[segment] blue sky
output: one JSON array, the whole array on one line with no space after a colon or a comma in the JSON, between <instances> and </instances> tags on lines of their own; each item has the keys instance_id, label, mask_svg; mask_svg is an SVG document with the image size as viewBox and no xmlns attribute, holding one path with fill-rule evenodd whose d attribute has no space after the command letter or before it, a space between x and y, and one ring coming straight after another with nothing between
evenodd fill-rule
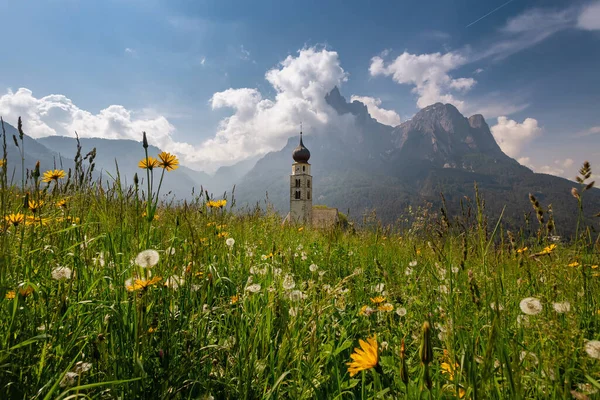
<instances>
[{"instance_id":1,"label":"blue sky","mask_svg":"<svg viewBox=\"0 0 600 400\"><path fill-rule=\"evenodd\" d=\"M10 122L22 114L30 135L73 134L114 138L135 138L143 128L154 134L158 145L176 152L192 167L208 170L281 147L302 121L316 132L325 131L330 123L343 123L317 98L337 83L345 97L358 96L381 122L393 123L409 118L422 107L433 101L453 102L466 115L482 112L506 152L535 169L570 177L584 158L600 161L600 78L600 1L496 0L418 1L265 1L51 0L0 3L0 35L5 39L0 74L0 113ZM475 23L470 24L500 6L498 10Z\"/></svg>"}]
</instances>

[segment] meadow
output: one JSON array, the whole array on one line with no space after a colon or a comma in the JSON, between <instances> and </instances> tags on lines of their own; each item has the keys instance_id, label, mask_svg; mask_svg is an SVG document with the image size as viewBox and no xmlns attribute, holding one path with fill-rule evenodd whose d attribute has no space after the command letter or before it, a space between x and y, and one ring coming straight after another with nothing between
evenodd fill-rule
<instances>
[{"instance_id":1,"label":"meadow","mask_svg":"<svg viewBox=\"0 0 600 400\"><path fill-rule=\"evenodd\" d=\"M5 399L316 399L387 398L426 399L593 399L600 388L600 275L597 238L583 218L576 222L578 235L570 241L558 239L561 227L555 227L547 209L532 199L535 226L510 233L503 227L501 215L488 216L476 189L459 216L417 208L407 211L394 226L382 226L372 214L358 224L325 230L282 224L282 217L267 207L237 209L233 195L215 198L200 189L189 202L176 202L160 192L160 183L177 173L178 160L168 153L146 154L140 144L140 173L131 186L121 186L118 176L110 183L93 179L93 154L77 155L74 169L42 171L33 165L23 177L10 178L11 166L2 161L0 248L0 398ZM587 166L572 200L583 204L591 170Z\"/></svg>"}]
</instances>

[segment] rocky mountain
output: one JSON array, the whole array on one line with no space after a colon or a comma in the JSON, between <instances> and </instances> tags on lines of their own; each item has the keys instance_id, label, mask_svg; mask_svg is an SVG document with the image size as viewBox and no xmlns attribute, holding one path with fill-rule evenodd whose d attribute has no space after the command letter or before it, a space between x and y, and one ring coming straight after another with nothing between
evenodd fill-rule
<instances>
[{"instance_id":1,"label":"rocky mountain","mask_svg":"<svg viewBox=\"0 0 600 400\"><path fill-rule=\"evenodd\" d=\"M454 213L460 212L460 201L466 197L474 198L474 183L477 183L490 215L498 216L505 205L504 221L510 224L522 225L525 215L533 211L527 194L533 193L544 206L552 205L558 228L571 232L577 213L577 203L569 192L576 183L559 177L535 173L502 152L482 115L476 115L466 118L451 104L436 103L421 110L411 119L394 128L380 124L369 115L366 106L357 101L348 104L336 87L325 99L340 114L350 114L355 117L356 131L350 135L333 129L325 134L304 137L304 143L310 149L314 186L314 203L336 207L358 219L368 210L376 210L378 216L385 222L394 222L408 207L430 203L438 210L441 202L440 192L444 194L449 210ZM289 207L289 171L292 161L291 154L299 139L292 137L281 151L269 153L259 161L238 186L237 197L253 202L265 199L266 194L277 209L285 212ZM588 205L600 212L600 190L593 190L586 193Z\"/></svg>"}]
</instances>

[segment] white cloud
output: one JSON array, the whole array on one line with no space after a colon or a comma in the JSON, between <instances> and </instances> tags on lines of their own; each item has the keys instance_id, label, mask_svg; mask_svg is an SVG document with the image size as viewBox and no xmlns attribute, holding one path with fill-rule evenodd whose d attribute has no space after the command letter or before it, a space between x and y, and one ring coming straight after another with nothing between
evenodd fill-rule
<instances>
[{"instance_id":1,"label":"white cloud","mask_svg":"<svg viewBox=\"0 0 600 400\"><path fill-rule=\"evenodd\" d=\"M599 1L589 4L582 9L577 19L577 27L584 30L600 30L600 1Z\"/></svg>"},{"instance_id":2,"label":"white cloud","mask_svg":"<svg viewBox=\"0 0 600 400\"><path fill-rule=\"evenodd\" d=\"M478 74L479 74L485 71L484 70L483 68L478 68L474 71L473 72L473 73Z\"/></svg>"},{"instance_id":3,"label":"white cloud","mask_svg":"<svg viewBox=\"0 0 600 400\"><path fill-rule=\"evenodd\" d=\"M531 118L526 118L521 124L504 116L498 117L498 123L491 127L491 131L498 144L505 153L510 156L513 157L517 156L525 145L530 142L536 137L542 134L542 128L538 126L538 120Z\"/></svg>"},{"instance_id":4,"label":"white cloud","mask_svg":"<svg viewBox=\"0 0 600 400\"><path fill-rule=\"evenodd\" d=\"M545 165L534 169L534 172L548 174L562 177L565 171L563 171L565 170L555 166Z\"/></svg>"},{"instance_id":5,"label":"white cloud","mask_svg":"<svg viewBox=\"0 0 600 400\"><path fill-rule=\"evenodd\" d=\"M600 126L594 126L577 133L576 136L579 137L588 136L596 134L600 134Z\"/></svg>"},{"instance_id":6,"label":"white cloud","mask_svg":"<svg viewBox=\"0 0 600 400\"><path fill-rule=\"evenodd\" d=\"M567 158L563 160L557 160L556 159L555 164L559 165L564 168L568 168L574 165L574 160L570 158Z\"/></svg>"},{"instance_id":7,"label":"white cloud","mask_svg":"<svg viewBox=\"0 0 600 400\"><path fill-rule=\"evenodd\" d=\"M234 113L221 121L214 137L196 145L176 141L174 137L176 130L164 115L152 110L131 111L120 105L111 105L96 113L81 109L64 95L51 95L39 98L35 97L30 89L22 88L15 92L9 91L0 98L0 114L9 122L15 122L19 116L23 117L25 132L34 138L55 135L74 136L76 130L81 137L94 137L141 140L142 130L147 132L150 143L180 156L183 164L208 171L249 157L280 149L287 141L290 136L297 134L301 121L313 133L318 134L331 126L351 132L354 117L350 115L339 116L325 101L325 95L347 80L347 75L340 65L338 53L324 49L306 48L299 51L297 56L289 56L276 67L268 71L265 77L275 90L275 99L265 99L257 89L250 88L230 89L213 94L210 103L213 109L231 108Z\"/></svg>"},{"instance_id":8,"label":"white cloud","mask_svg":"<svg viewBox=\"0 0 600 400\"><path fill-rule=\"evenodd\" d=\"M206 57L202 56L204 57L201 57L200 61L200 65L204 66L206 62Z\"/></svg>"},{"instance_id":9,"label":"white cloud","mask_svg":"<svg viewBox=\"0 0 600 400\"><path fill-rule=\"evenodd\" d=\"M372 117L381 123L387 125L392 126L396 126L401 123L401 119L399 114L395 111L382 108L380 106L382 103L381 99L365 96L351 95L351 101L358 101L362 103L366 106L369 113Z\"/></svg>"},{"instance_id":10,"label":"white cloud","mask_svg":"<svg viewBox=\"0 0 600 400\"><path fill-rule=\"evenodd\" d=\"M521 164L530 168L533 169L533 166L532 166L530 157L521 157L516 160Z\"/></svg>"},{"instance_id":11,"label":"white cloud","mask_svg":"<svg viewBox=\"0 0 600 400\"><path fill-rule=\"evenodd\" d=\"M58 135L74 137L76 132L82 137L98 137L110 139L124 139L141 140L142 130L147 132L150 143L166 150L176 152L185 157L189 153L193 153L193 147L185 143L176 142L172 136L176 130L165 117L156 113L151 113L147 110L142 113L133 112L120 105L111 105L96 114L80 109L67 96L54 94L39 98L35 97L30 89L21 88L15 92L10 90L0 98L0 113L6 121L14 124L21 115L25 133L35 138Z\"/></svg>"},{"instance_id":12,"label":"white cloud","mask_svg":"<svg viewBox=\"0 0 600 400\"><path fill-rule=\"evenodd\" d=\"M454 97L450 92L455 91L466 92L477 83L473 78L461 78L455 79L450 76L449 72L468 63L467 57L455 52L422 54L412 54L405 52L387 64L382 57L376 56L371 59L371 64L369 69L371 76L391 76L394 81L400 84L407 84L414 85L413 92L418 94L417 107L422 108L437 102L451 103L456 106L459 110L464 107L464 102Z\"/></svg>"}]
</instances>

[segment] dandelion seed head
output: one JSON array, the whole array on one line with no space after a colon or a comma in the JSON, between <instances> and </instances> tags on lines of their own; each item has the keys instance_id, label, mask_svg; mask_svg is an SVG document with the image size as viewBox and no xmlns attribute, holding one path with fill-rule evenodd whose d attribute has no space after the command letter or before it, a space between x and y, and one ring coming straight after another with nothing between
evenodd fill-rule
<instances>
[{"instance_id":1,"label":"dandelion seed head","mask_svg":"<svg viewBox=\"0 0 600 400\"><path fill-rule=\"evenodd\" d=\"M72 275L72 271L70 268L66 267L57 267L53 269L51 274L53 279L58 280L66 280L71 279Z\"/></svg>"},{"instance_id":2,"label":"dandelion seed head","mask_svg":"<svg viewBox=\"0 0 600 400\"><path fill-rule=\"evenodd\" d=\"M312 272L316 272L318 270L318 266L314 263L309 266L309 270Z\"/></svg>"},{"instance_id":3,"label":"dandelion seed head","mask_svg":"<svg viewBox=\"0 0 600 400\"><path fill-rule=\"evenodd\" d=\"M293 278L291 275L287 274L286 274L283 280L283 281L282 285L284 289L289 290L293 289L295 287L295 283Z\"/></svg>"},{"instance_id":4,"label":"dandelion seed head","mask_svg":"<svg viewBox=\"0 0 600 400\"><path fill-rule=\"evenodd\" d=\"M261 285L257 283L255 283L247 286L245 290L252 293L256 293L260 291L261 289Z\"/></svg>"},{"instance_id":5,"label":"dandelion seed head","mask_svg":"<svg viewBox=\"0 0 600 400\"><path fill-rule=\"evenodd\" d=\"M596 359L600 359L600 341L594 340L590 341L588 341L585 345L585 350L589 357Z\"/></svg>"},{"instance_id":6,"label":"dandelion seed head","mask_svg":"<svg viewBox=\"0 0 600 400\"><path fill-rule=\"evenodd\" d=\"M406 308L402 307L400 307L396 309L396 314L401 317L406 316L407 312Z\"/></svg>"},{"instance_id":7,"label":"dandelion seed head","mask_svg":"<svg viewBox=\"0 0 600 400\"><path fill-rule=\"evenodd\" d=\"M416 265L418 264L417 260L412 260L414 261L409 262L409 266L412 267L418 266Z\"/></svg>"},{"instance_id":8,"label":"dandelion seed head","mask_svg":"<svg viewBox=\"0 0 600 400\"><path fill-rule=\"evenodd\" d=\"M232 238L228 238L226 241L226 245L231 249L234 245L235 244L235 240Z\"/></svg>"},{"instance_id":9,"label":"dandelion seed head","mask_svg":"<svg viewBox=\"0 0 600 400\"><path fill-rule=\"evenodd\" d=\"M567 301L563 301L565 302L557 302L553 303L553 307L556 312L559 313L567 313L570 311L571 307L570 303Z\"/></svg>"},{"instance_id":10,"label":"dandelion seed head","mask_svg":"<svg viewBox=\"0 0 600 400\"><path fill-rule=\"evenodd\" d=\"M529 297L522 300L521 300L520 304L520 308L524 314L530 315L534 315L539 314L542 310L543 308L541 303L537 298L531 297Z\"/></svg>"},{"instance_id":11,"label":"dandelion seed head","mask_svg":"<svg viewBox=\"0 0 600 400\"><path fill-rule=\"evenodd\" d=\"M154 266L158 263L160 258L159 254L156 250L148 249L141 252L136 256L135 260L135 264L143 268L150 268Z\"/></svg>"}]
</instances>

